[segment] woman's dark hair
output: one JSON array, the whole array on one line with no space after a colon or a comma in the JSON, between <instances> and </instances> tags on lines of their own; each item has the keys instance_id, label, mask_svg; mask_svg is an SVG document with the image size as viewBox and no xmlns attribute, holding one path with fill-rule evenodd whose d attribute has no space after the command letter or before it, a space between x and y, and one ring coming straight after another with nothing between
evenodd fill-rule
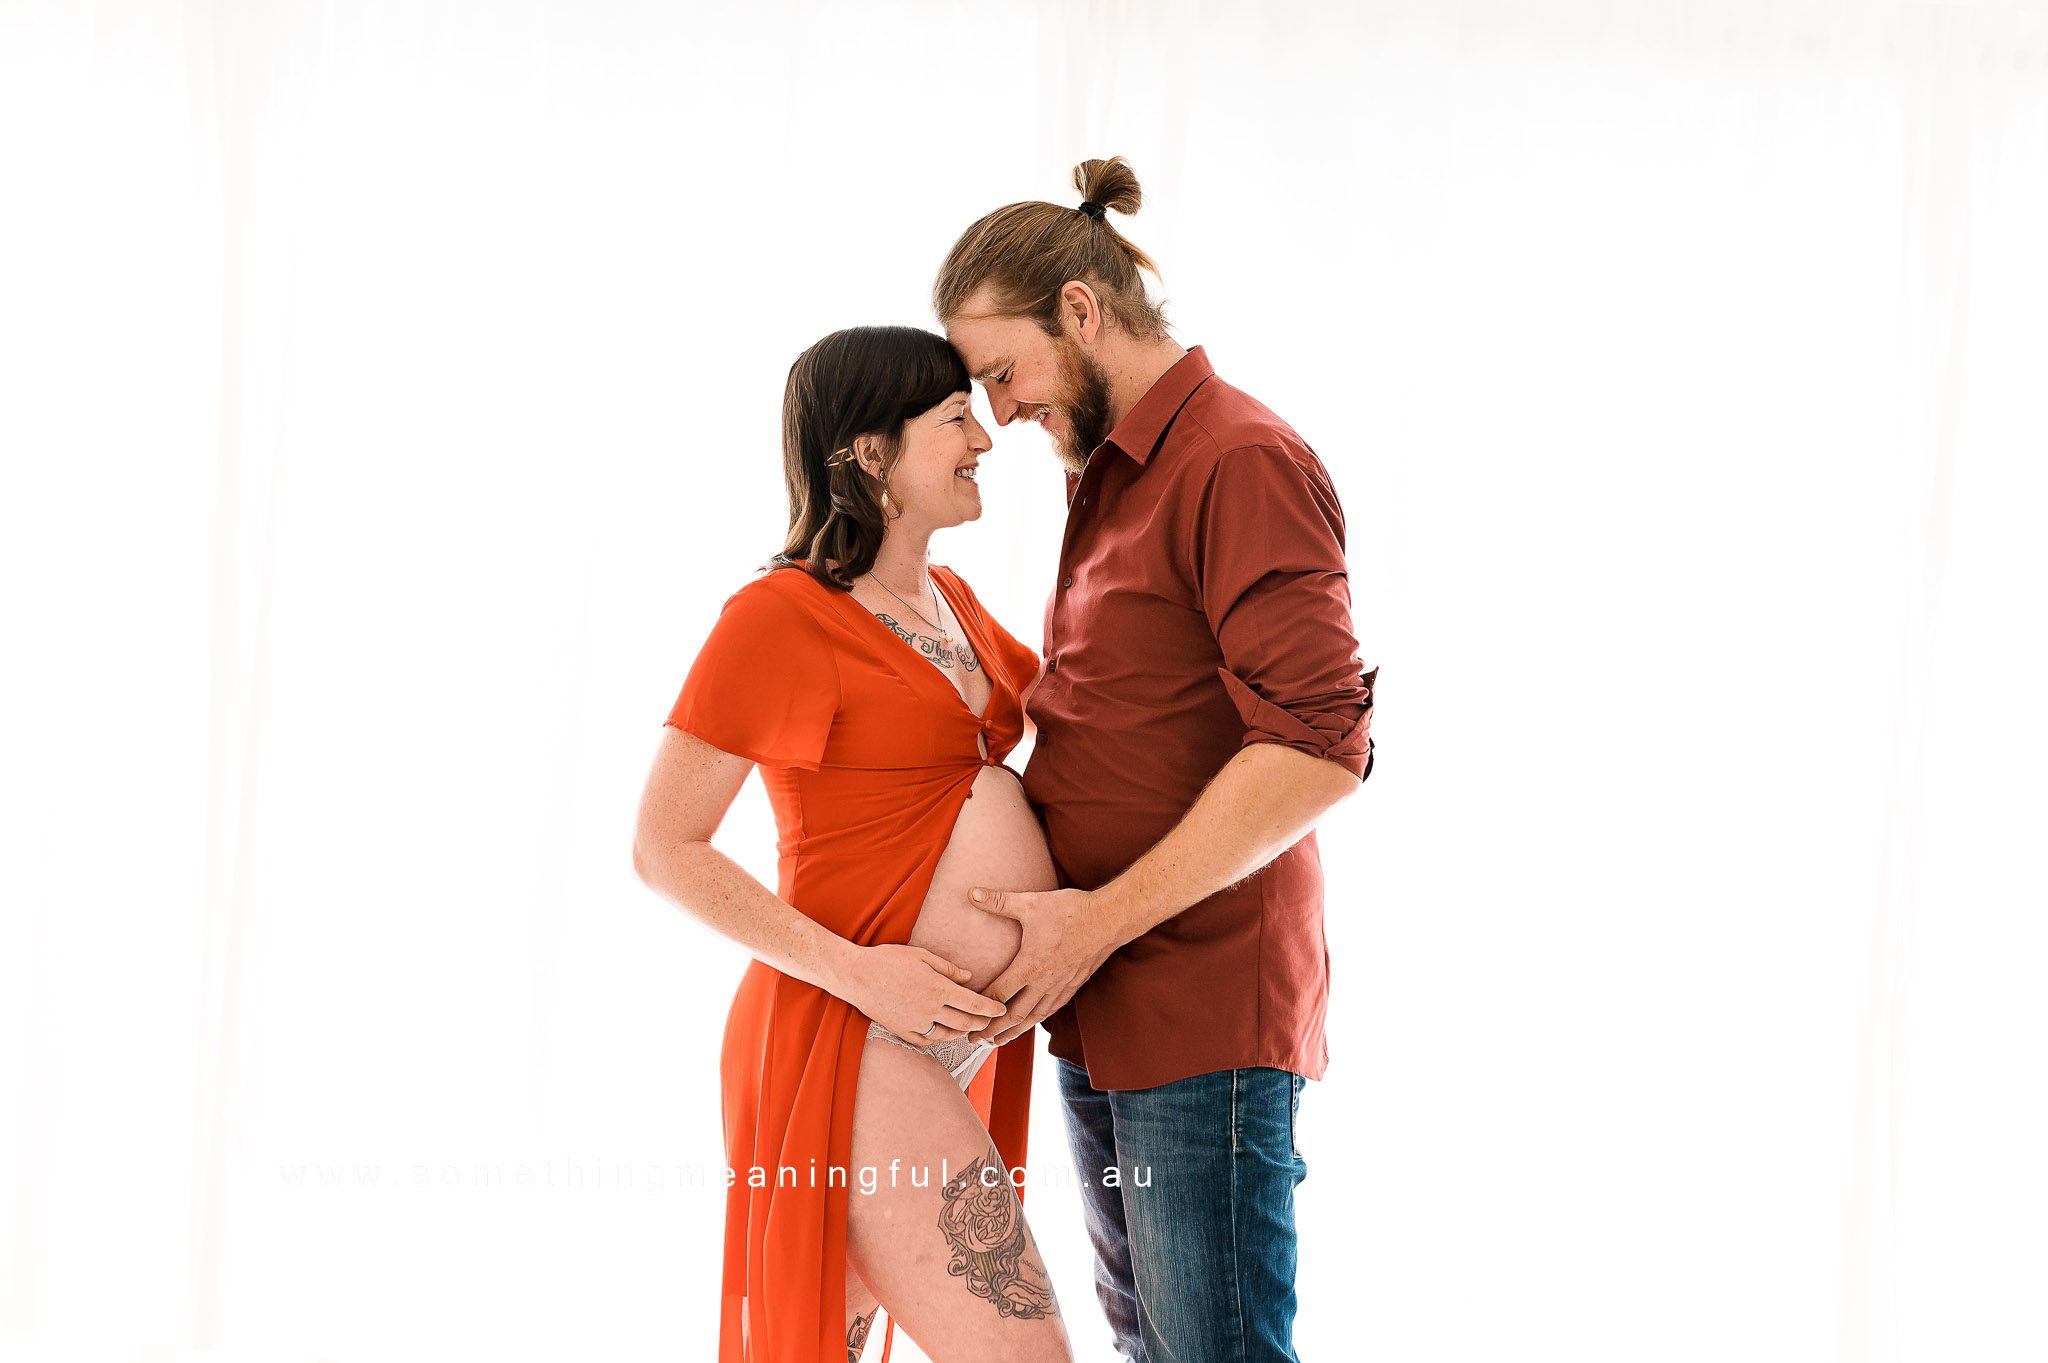
<instances>
[{"instance_id":1,"label":"woman's dark hair","mask_svg":"<svg viewBox=\"0 0 2048 1363\"><path fill-rule=\"evenodd\" d=\"M791 366L785 390L782 418L783 462L789 501L789 526L783 550L762 567L773 570L807 560L809 573L823 585L850 592L853 580L872 567L883 540L886 517L879 497L901 452L903 424L972 386L965 364L943 336L908 326L866 326L834 331L805 350ZM826 460L866 434L882 447L881 479L869 476L850 455L828 467Z\"/></svg>"}]
</instances>

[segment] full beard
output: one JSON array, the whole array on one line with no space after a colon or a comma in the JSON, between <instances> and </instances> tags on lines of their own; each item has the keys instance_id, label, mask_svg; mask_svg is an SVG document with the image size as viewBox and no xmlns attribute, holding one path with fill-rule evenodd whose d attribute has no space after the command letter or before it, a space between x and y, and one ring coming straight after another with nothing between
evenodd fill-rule
<instances>
[{"instance_id":1,"label":"full beard","mask_svg":"<svg viewBox=\"0 0 2048 1363\"><path fill-rule=\"evenodd\" d=\"M1063 429L1054 438L1055 451L1067 470L1077 474L1084 469L1090 454L1108 436L1111 393L1108 371L1078 344L1063 336L1056 343L1061 391L1055 406L1063 418Z\"/></svg>"}]
</instances>

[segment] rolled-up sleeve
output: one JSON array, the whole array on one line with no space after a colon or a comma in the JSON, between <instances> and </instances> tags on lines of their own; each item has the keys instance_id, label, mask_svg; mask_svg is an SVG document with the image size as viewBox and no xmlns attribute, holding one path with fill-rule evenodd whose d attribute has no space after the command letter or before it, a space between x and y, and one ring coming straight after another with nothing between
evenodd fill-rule
<instances>
[{"instance_id":1,"label":"rolled-up sleeve","mask_svg":"<svg viewBox=\"0 0 2048 1363\"><path fill-rule=\"evenodd\" d=\"M1221 452L1196 507L1194 583L1223 659L1218 675L1246 725L1242 743L1274 743L1339 763L1363 781L1374 762L1370 727L1376 670L1363 670L1353 626L1341 507L1323 465L1310 450L1253 444Z\"/></svg>"}]
</instances>

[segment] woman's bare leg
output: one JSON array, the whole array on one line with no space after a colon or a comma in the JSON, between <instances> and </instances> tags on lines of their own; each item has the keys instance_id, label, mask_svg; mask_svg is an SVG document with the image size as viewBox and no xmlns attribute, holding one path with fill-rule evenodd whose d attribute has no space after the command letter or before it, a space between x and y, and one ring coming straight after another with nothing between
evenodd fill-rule
<instances>
[{"instance_id":1,"label":"woman's bare leg","mask_svg":"<svg viewBox=\"0 0 2048 1363\"><path fill-rule=\"evenodd\" d=\"M864 1048L852 1139L847 1251L850 1277L857 1275L874 1294L848 1292L849 1327L863 1304L876 1298L935 1363L1072 1363L1071 1348L1042 1259L990 1135L956 1081L929 1056L871 1037Z\"/></svg>"},{"instance_id":2,"label":"woman's bare leg","mask_svg":"<svg viewBox=\"0 0 2048 1363\"><path fill-rule=\"evenodd\" d=\"M846 1274L845 1294L848 1323L847 1332L848 1363L860 1363L866 1342L877 1319L878 1301L854 1269L849 1258Z\"/></svg>"}]
</instances>

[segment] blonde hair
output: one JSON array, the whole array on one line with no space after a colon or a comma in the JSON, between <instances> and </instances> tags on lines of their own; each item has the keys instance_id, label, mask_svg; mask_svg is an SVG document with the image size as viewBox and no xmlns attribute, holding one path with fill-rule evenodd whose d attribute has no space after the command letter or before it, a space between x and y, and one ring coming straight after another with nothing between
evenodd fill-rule
<instances>
[{"instance_id":1,"label":"blonde hair","mask_svg":"<svg viewBox=\"0 0 2048 1363\"><path fill-rule=\"evenodd\" d=\"M1161 307L1148 298L1139 270L1160 274L1152 259L1115 229L1105 217L1038 200L999 207L970 226L949 252L933 286L932 305L943 324L960 314L966 300L985 284L993 285L997 315L1029 317L1050 334L1059 335L1059 291L1068 281L1078 280L1092 287L1104 312L1122 329L1139 338L1166 340L1168 323ZM1085 201L1128 216L1136 213L1143 199L1135 173L1121 156L1083 161L1074 168L1072 179Z\"/></svg>"}]
</instances>

